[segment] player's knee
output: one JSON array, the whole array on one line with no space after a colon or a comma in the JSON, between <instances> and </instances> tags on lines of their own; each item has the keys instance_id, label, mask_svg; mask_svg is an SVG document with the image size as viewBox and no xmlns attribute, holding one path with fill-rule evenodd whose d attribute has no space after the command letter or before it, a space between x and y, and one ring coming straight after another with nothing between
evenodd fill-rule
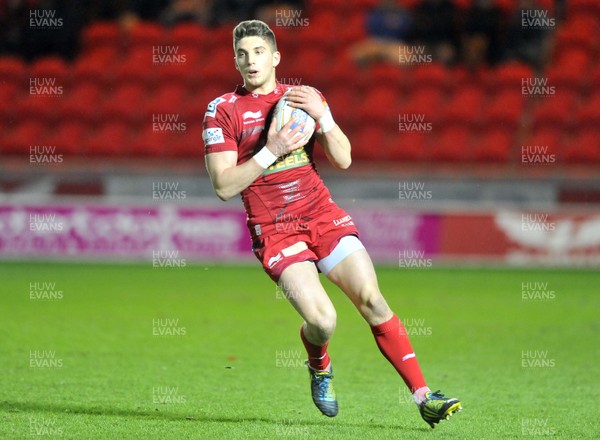
<instances>
[{"instance_id":1,"label":"player's knee","mask_svg":"<svg viewBox=\"0 0 600 440\"><path fill-rule=\"evenodd\" d=\"M314 314L309 324L312 325L319 334L321 336L327 339L332 335L335 329L337 317L335 309L332 307L320 310Z\"/></svg>"},{"instance_id":2,"label":"player's knee","mask_svg":"<svg viewBox=\"0 0 600 440\"><path fill-rule=\"evenodd\" d=\"M360 306L363 311L371 315L375 315L386 314L389 308L383 296L377 287L378 286L369 286L364 287L361 291L359 296L360 302Z\"/></svg>"}]
</instances>

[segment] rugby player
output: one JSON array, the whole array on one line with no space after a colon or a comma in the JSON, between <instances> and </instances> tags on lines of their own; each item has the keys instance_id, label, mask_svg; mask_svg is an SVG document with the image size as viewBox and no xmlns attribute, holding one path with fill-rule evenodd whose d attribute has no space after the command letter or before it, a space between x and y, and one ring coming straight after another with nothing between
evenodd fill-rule
<instances>
[{"instance_id":1,"label":"rugby player","mask_svg":"<svg viewBox=\"0 0 600 440\"><path fill-rule=\"evenodd\" d=\"M253 251L270 278L280 286L286 297L303 319L299 334L308 354L307 364L311 380L311 392L314 403L324 415L332 417L338 414L338 404L333 386L332 366L327 347L336 326L336 311L319 279L320 271L346 294L370 326L379 349L397 371L411 392L423 419L431 426L462 408L458 399L446 397L438 391L433 392L428 388L404 327L381 294L373 264L359 237L359 233L350 216L333 201L329 192L317 172L312 157L315 140L323 149L327 158L337 169L347 169L351 164L351 146L347 137L336 123L322 94L312 87L294 87L281 84L276 79L276 69L281 59L272 30L262 21L250 20L239 23L233 31L234 65L242 76L243 84L209 103L203 122L203 137L207 169L217 196L224 201L241 194L246 211ZM318 123L316 132L306 144L303 123L292 128L294 118L277 132L272 117L274 106L284 94L294 106L304 110Z\"/></svg>"}]
</instances>

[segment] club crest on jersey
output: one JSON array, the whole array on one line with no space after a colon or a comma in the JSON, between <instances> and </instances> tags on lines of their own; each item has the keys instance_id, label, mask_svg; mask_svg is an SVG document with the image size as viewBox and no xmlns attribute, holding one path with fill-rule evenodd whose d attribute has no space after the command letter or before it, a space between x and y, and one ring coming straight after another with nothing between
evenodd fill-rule
<instances>
[{"instance_id":1,"label":"club crest on jersey","mask_svg":"<svg viewBox=\"0 0 600 440\"><path fill-rule=\"evenodd\" d=\"M205 114L205 118L208 117L212 117L214 118L216 114L217 107L220 103L225 102L225 99L219 97L209 103Z\"/></svg>"},{"instance_id":2,"label":"club crest on jersey","mask_svg":"<svg viewBox=\"0 0 600 440\"><path fill-rule=\"evenodd\" d=\"M208 128L203 131L203 139L206 146L220 143L224 143L224 137L221 128L217 127L218 128Z\"/></svg>"}]
</instances>

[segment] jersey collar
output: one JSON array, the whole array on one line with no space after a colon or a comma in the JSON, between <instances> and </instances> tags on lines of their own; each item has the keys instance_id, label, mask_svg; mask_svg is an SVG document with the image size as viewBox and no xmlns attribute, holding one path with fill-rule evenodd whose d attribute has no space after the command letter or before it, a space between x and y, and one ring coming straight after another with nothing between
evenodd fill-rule
<instances>
[{"instance_id":1,"label":"jersey collar","mask_svg":"<svg viewBox=\"0 0 600 440\"><path fill-rule=\"evenodd\" d=\"M278 98L285 93L286 89L278 80L276 83L276 87L273 91L268 94L261 94L253 93L245 89L243 85L239 84L236 86L235 93L242 96L250 95L255 98L261 98L259 97L268 98L274 98L272 97Z\"/></svg>"}]
</instances>

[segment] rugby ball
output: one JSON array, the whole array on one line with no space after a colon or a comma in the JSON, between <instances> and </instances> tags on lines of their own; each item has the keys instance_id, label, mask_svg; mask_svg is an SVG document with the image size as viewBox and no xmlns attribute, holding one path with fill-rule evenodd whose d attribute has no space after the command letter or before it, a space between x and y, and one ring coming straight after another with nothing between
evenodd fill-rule
<instances>
[{"instance_id":1,"label":"rugby ball","mask_svg":"<svg viewBox=\"0 0 600 440\"><path fill-rule=\"evenodd\" d=\"M306 134L303 140L303 145L307 143L314 132L316 127L316 121L303 110L295 107L283 96L276 105L274 113L276 127L276 131L279 131L286 124L287 124L292 117L296 117L296 122L291 127L293 128L306 122L306 124L301 132Z\"/></svg>"}]
</instances>

